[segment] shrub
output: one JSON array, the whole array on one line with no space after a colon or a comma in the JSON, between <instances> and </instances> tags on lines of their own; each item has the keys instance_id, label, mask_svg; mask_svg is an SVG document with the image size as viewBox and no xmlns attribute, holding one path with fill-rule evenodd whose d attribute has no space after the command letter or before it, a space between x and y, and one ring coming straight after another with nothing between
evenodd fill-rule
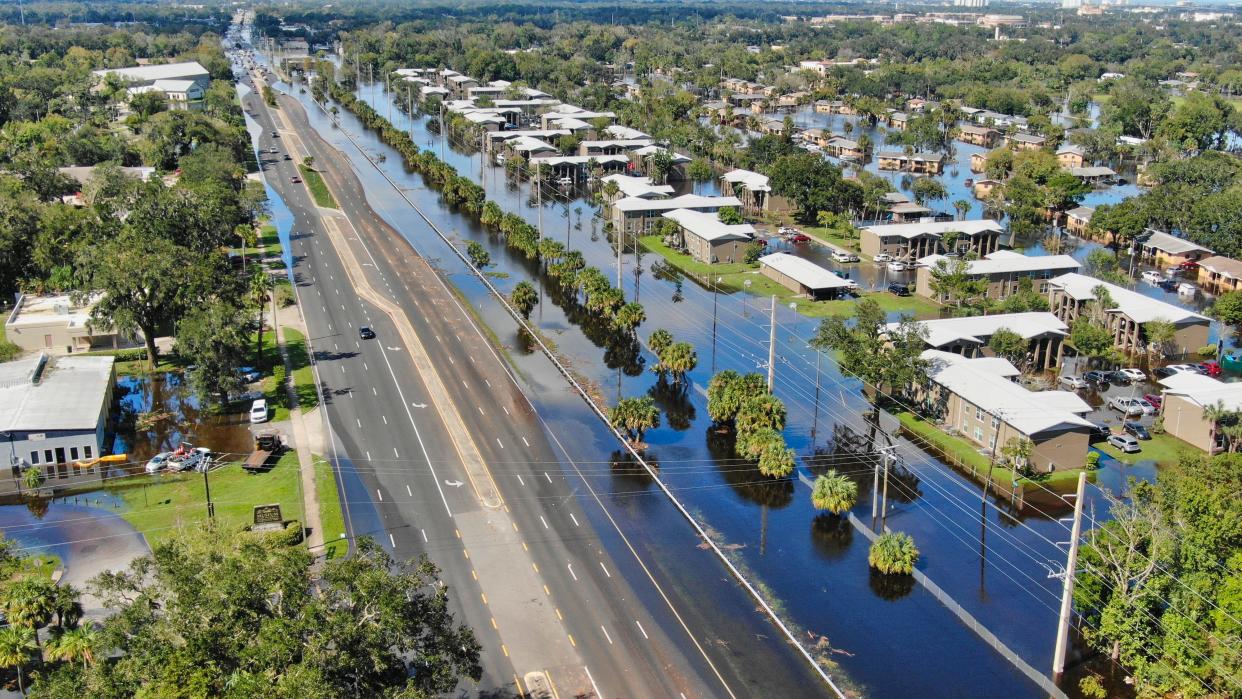
<instances>
[{"instance_id":1,"label":"shrub","mask_svg":"<svg viewBox=\"0 0 1242 699\"><path fill-rule=\"evenodd\" d=\"M1165 427L1164 416L1160 415L1155 418L1151 426L1150 431L1153 434L1165 434L1166 431Z\"/></svg>"},{"instance_id":2,"label":"shrub","mask_svg":"<svg viewBox=\"0 0 1242 699\"><path fill-rule=\"evenodd\" d=\"M292 287L289 283L281 282L276 285L274 289L274 294L276 302L279 306L283 308L291 306L295 304L295 298Z\"/></svg>"},{"instance_id":3,"label":"shrub","mask_svg":"<svg viewBox=\"0 0 1242 699\"><path fill-rule=\"evenodd\" d=\"M1218 347L1215 343L1198 348L1197 353L1198 357L1202 359L1211 359L1216 357Z\"/></svg>"},{"instance_id":4,"label":"shrub","mask_svg":"<svg viewBox=\"0 0 1242 699\"><path fill-rule=\"evenodd\" d=\"M15 344L10 342L2 336L0 336L0 362L6 362L15 359L21 352L21 348Z\"/></svg>"},{"instance_id":5,"label":"shrub","mask_svg":"<svg viewBox=\"0 0 1242 699\"><path fill-rule=\"evenodd\" d=\"M1100 452L1092 451L1087 453L1086 462L1085 461L1087 469L1097 469L1101 456Z\"/></svg>"},{"instance_id":6,"label":"shrub","mask_svg":"<svg viewBox=\"0 0 1242 699\"><path fill-rule=\"evenodd\" d=\"M274 393L273 400L276 404L287 408L292 407L288 405L288 392L286 388L287 372L284 364L281 362L275 365L272 372Z\"/></svg>"},{"instance_id":7,"label":"shrub","mask_svg":"<svg viewBox=\"0 0 1242 699\"><path fill-rule=\"evenodd\" d=\"M870 549L868 560L870 566L880 572L887 574L912 574L919 557L919 552L911 536L902 532L885 532L874 541Z\"/></svg>"}]
</instances>

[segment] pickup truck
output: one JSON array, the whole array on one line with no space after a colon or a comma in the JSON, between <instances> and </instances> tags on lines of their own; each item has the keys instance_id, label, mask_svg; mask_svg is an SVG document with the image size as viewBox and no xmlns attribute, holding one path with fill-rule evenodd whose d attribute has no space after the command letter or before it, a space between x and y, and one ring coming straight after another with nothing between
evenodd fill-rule
<instances>
[{"instance_id":1,"label":"pickup truck","mask_svg":"<svg viewBox=\"0 0 1242 699\"><path fill-rule=\"evenodd\" d=\"M254 450L242 466L247 472L260 472L266 468L269 460L281 450L283 446L280 434L273 429L259 433L256 437Z\"/></svg>"}]
</instances>

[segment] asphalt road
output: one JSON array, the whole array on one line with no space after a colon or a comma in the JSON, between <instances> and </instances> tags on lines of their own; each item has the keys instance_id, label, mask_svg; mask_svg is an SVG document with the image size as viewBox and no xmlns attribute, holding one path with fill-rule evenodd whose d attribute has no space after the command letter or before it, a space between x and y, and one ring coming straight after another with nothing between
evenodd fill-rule
<instances>
[{"instance_id":1,"label":"asphalt road","mask_svg":"<svg viewBox=\"0 0 1242 699\"><path fill-rule=\"evenodd\" d=\"M295 276L333 432L358 474L378 515L379 530L352 533L371 536L403 559L426 554L438 567L454 601L456 617L473 627L483 647L481 695L524 690L528 671L546 672L560 696L741 696L743 684L698 641L636 554L616 561L601 544L537 415L499 358L452 293L400 235L371 210L347 160L318 139L296 99L280 98L280 119L253 93L244 101L263 130L258 145L262 152L275 145L278 155L259 154L264 175L294 215L291 244ZM451 405L437 404L436 381L420 374L395 321L357 293L350 271L402 310L432 366ZM292 182L303 154L313 155L344 216L317 208L305 186ZM478 464L463 464L461 445L449 427L455 418L463 423L505 504L490 508L480 500L487 487L476 488ZM357 329L364 324L376 329L376 340L361 340ZM328 231L336 231L336 244L350 246L342 259ZM664 599L664 605L643 605L643 599Z\"/></svg>"}]
</instances>

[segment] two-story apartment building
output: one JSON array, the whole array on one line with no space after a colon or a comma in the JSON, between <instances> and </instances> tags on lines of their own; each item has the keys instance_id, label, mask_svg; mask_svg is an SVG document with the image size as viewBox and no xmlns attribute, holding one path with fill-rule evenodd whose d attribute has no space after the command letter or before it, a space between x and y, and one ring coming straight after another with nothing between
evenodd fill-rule
<instances>
[{"instance_id":1,"label":"two-story apartment building","mask_svg":"<svg viewBox=\"0 0 1242 699\"><path fill-rule=\"evenodd\" d=\"M720 221L716 213L710 213L685 209L675 209L663 212L660 216L678 223L682 247L697 261L709 264L721 263L726 264L740 263L745 261L746 248L754 238L756 231L750 224L726 224Z\"/></svg>"},{"instance_id":2,"label":"two-story apartment building","mask_svg":"<svg viewBox=\"0 0 1242 699\"><path fill-rule=\"evenodd\" d=\"M1122 287L1080 273L1068 273L1049 280L1049 309L1070 326L1080 317L1092 318L1094 309L1097 304L1096 289L1103 288L1112 302L1099 310L1097 322L1101 323L1113 334L1115 346L1122 351L1135 354L1149 351L1149 342L1143 330L1146 324L1155 321L1165 321L1173 324L1176 330L1173 339L1163 351L1167 356L1185 356L1207 345L1210 320L1205 316Z\"/></svg>"},{"instance_id":3,"label":"two-story apartment building","mask_svg":"<svg viewBox=\"0 0 1242 699\"><path fill-rule=\"evenodd\" d=\"M981 126L970 124L961 124L957 129L957 136L958 140L971 145L981 146L991 148L995 146L1000 136L1000 132L995 129L985 126Z\"/></svg>"},{"instance_id":4,"label":"two-story apartment building","mask_svg":"<svg viewBox=\"0 0 1242 699\"><path fill-rule=\"evenodd\" d=\"M767 213L781 213L790 211L795 207L787 198L773 194L768 177L756 172L740 169L734 169L721 176L721 195L737 197L742 203L743 212L752 216L760 216Z\"/></svg>"},{"instance_id":5,"label":"two-story apartment building","mask_svg":"<svg viewBox=\"0 0 1242 699\"><path fill-rule=\"evenodd\" d=\"M1060 364L1070 328L1053 314L1046 312L1024 312L915 321L921 330L922 337L927 348L961 355L968 358L994 356L987 343L1000 330L1013 331L1028 342L1030 351L1026 365L1030 371L1041 371ZM886 328L891 332L898 328L901 323L891 323Z\"/></svg>"},{"instance_id":6,"label":"two-story apartment building","mask_svg":"<svg viewBox=\"0 0 1242 699\"><path fill-rule=\"evenodd\" d=\"M687 194L667 199L648 199L637 197L628 197L620 199L612 205L610 218L615 230L623 232L628 235L643 235L647 233L654 221L659 220L664 213L680 209L716 214L722 207L741 207L741 201L735 197L716 197Z\"/></svg>"},{"instance_id":7,"label":"two-story apartment building","mask_svg":"<svg viewBox=\"0 0 1242 699\"><path fill-rule=\"evenodd\" d=\"M945 156L939 153L925 152L918 152L907 154L901 151L882 151L877 154L877 166L879 170L904 171L916 174L925 174L938 175L943 172Z\"/></svg>"},{"instance_id":8,"label":"two-story apartment building","mask_svg":"<svg viewBox=\"0 0 1242 699\"><path fill-rule=\"evenodd\" d=\"M998 250L978 259L967 262L965 271L971 278L986 281L987 287L984 294L988 299L1001 300L1018 291L1023 280L1030 280L1034 291L1046 295L1049 290L1049 281L1053 278L1068 272L1077 272L1081 265L1070 255L1054 255L1028 256L1005 250ZM918 260L916 275L915 293L940 302L946 301L932 287L937 269L950 264L950 259L942 255L931 255Z\"/></svg>"},{"instance_id":9,"label":"two-story apartment building","mask_svg":"<svg viewBox=\"0 0 1242 699\"><path fill-rule=\"evenodd\" d=\"M960 252L972 251L980 255L987 255L998 250L1004 229L996 220L985 219L962 221L926 221L868 226L860 230L860 249L863 254L873 258L880 253L886 253L896 259L912 261L931 255L944 252L941 242L943 235L950 232L958 233L956 244Z\"/></svg>"},{"instance_id":10,"label":"two-story apartment building","mask_svg":"<svg viewBox=\"0 0 1242 699\"><path fill-rule=\"evenodd\" d=\"M1242 261L1222 256L1212 256L1198 261L1199 266L1198 279L1199 285L1205 289L1218 294L1242 290Z\"/></svg>"}]
</instances>

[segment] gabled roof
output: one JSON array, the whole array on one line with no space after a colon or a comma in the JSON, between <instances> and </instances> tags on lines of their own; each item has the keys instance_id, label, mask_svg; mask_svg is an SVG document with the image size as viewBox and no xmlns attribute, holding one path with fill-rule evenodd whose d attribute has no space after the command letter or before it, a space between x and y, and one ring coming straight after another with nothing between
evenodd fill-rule
<instances>
[{"instance_id":1,"label":"gabled roof","mask_svg":"<svg viewBox=\"0 0 1242 699\"><path fill-rule=\"evenodd\" d=\"M1094 213L1095 209L1087 206L1080 206L1069 210L1065 213L1068 217L1080 219L1089 221Z\"/></svg>"},{"instance_id":2,"label":"gabled roof","mask_svg":"<svg viewBox=\"0 0 1242 699\"><path fill-rule=\"evenodd\" d=\"M853 286L850 282L830 271L803 258L781 252L764 256L759 259L761 266L767 266L793 279L803 286L813 290L837 288L843 288Z\"/></svg>"},{"instance_id":3,"label":"gabled roof","mask_svg":"<svg viewBox=\"0 0 1242 699\"><path fill-rule=\"evenodd\" d=\"M721 179L732 184L741 184L749 191L771 191L768 177L759 173L742 169L734 169L721 176Z\"/></svg>"},{"instance_id":4,"label":"gabled roof","mask_svg":"<svg viewBox=\"0 0 1242 699\"><path fill-rule=\"evenodd\" d=\"M1212 256L1199 261L1199 266L1210 271L1235 280L1242 279L1242 262L1234 259L1222 256Z\"/></svg>"},{"instance_id":5,"label":"gabled roof","mask_svg":"<svg viewBox=\"0 0 1242 699\"><path fill-rule=\"evenodd\" d=\"M556 151L555 147L540 139L528 136L520 136L505 142L506 146L516 151L531 152Z\"/></svg>"},{"instance_id":6,"label":"gabled roof","mask_svg":"<svg viewBox=\"0 0 1242 699\"><path fill-rule=\"evenodd\" d=\"M1057 149L1056 153L1057 155L1068 154L1074 154L1085 157L1085 150L1080 146L1073 144L1063 144Z\"/></svg>"},{"instance_id":7,"label":"gabled roof","mask_svg":"<svg viewBox=\"0 0 1242 699\"><path fill-rule=\"evenodd\" d=\"M1219 403L1227 410L1242 411L1242 383L1226 383L1214 378L1197 373L1183 372L1159 380L1160 384L1166 387L1165 394L1181 396L1203 407L1213 406Z\"/></svg>"},{"instance_id":8,"label":"gabled roof","mask_svg":"<svg viewBox=\"0 0 1242 699\"><path fill-rule=\"evenodd\" d=\"M927 235L938 237L947 232L954 231L969 236L985 232L1002 232L1003 228L997 221L989 219L980 220L919 222L878 225L865 227L861 230L869 231L881 237L896 236L911 238Z\"/></svg>"},{"instance_id":9,"label":"gabled roof","mask_svg":"<svg viewBox=\"0 0 1242 699\"><path fill-rule=\"evenodd\" d=\"M110 74L116 76L125 82L151 82L162 79L197 79L209 77L209 71L197 61L154 65L139 66L115 69L106 69L93 71L94 75L102 77Z\"/></svg>"},{"instance_id":10,"label":"gabled roof","mask_svg":"<svg viewBox=\"0 0 1242 699\"><path fill-rule=\"evenodd\" d=\"M716 213L694 211L687 209L674 209L661 215L678 223L686 233L710 242L734 240L751 240L756 232L754 227L749 224L726 224L720 221Z\"/></svg>"},{"instance_id":11,"label":"gabled roof","mask_svg":"<svg viewBox=\"0 0 1242 699\"><path fill-rule=\"evenodd\" d=\"M651 200L634 197L626 197L615 202L613 207L623 212L642 211L653 211L681 209L717 209L728 206L741 207L741 201L735 197L717 197L686 194L671 199Z\"/></svg>"},{"instance_id":12,"label":"gabled roof","mask_svg":"<svg viewBox=\"0 0 1242 699\"><path fill-rule=\"evenodd\" d=\"M653 198L661 198L673 194L674 188L670 185L656 185L652 184L649 177L642 177L619 174L611 174L601 178L603 182L616 182L621 193L626 197Z\"/></svg>"},{"instance_id":13,"label":"gabled roof","mask_svg":"<svg viewBox=\"0 0 1242 699\"><path fill-rule=\"evenodd\" d=\"M1165 320L1179 325L1210 322L1207 317L1179 307L1093 277L1077 273L1068 273L1049 280L1051 286L1061 289L1076 301L1090 301L1095 299L1093 289L1102 286L1107 289L1114 303L1108 311L1122 313L1139 324L1159 320Z\"/></svg>"},{"instance_id":14,"label":"gabled roof","mask_svg":"<svg viewBox=\"0 0 1242 699\"><path fill-rule=\"evenodd\" d=\"M1070 255L1052 255L1028 256L1007 251L999 251L983 258L967 262L967 274L982 276L997 274L1048 271L1078 270L1081 264ZM934 269L940 261L948 261L948 257L938 254L924 257L916 261L919 265Z\"/></svg>"},{"instance_id":15,"label":"gabled roof","mask_svg":"<svg viewBox=\"0 0 1242 699\"><path fill-rule=\"evenodd\" d=\"M1210 253L1214 251L1196 244L1186 239L1174 236L1170 234L1154 230L1147 239L1142 243L1142 247L1161 251L1173 255L1177 255L1196 251Z\"/></svg>"},{"instance_id":16,"label":"gabled roof","mask_svg":"<svg viewBox=\"0 0 1242 699\"><path fill-rule=\"evenodd\" d=\"M1055 315L1049 312L1024 312L1016 313L916 321L916 325L926 330L925 341L930 347L940 347L957 342L965 342L982 346L999 329L1007 329L1028 340L1046 335L1066 335L1070 328ZM886 326L889 330L896 330L901 323L891 323Z\"/></svg>"}]
</instances>

